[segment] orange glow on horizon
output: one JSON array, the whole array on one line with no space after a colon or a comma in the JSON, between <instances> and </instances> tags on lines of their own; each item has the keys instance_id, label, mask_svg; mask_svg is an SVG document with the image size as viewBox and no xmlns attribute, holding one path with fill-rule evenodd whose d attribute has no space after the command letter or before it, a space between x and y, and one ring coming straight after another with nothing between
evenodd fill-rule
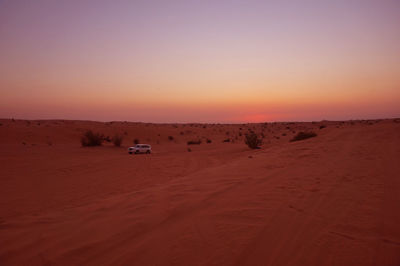
<instances>
[{"instance_id":1,"label":"orange glow on horizon","mask_svg":"<svg viewBox=\"0 0 400 266\"><path fill-rule=\"evenodd\" d=\"M400 34L398 30L400 3L384 1L367 2L353 6L341 1L329 3L316 2L306 8L296 2L283 4L279 1L251 2L244 5L225 0L216 2L155 4L122 2L117 5L100 0L96 6L81 2L20 4L10 1L0 4L0 35L3 39L0 43L0 117L33 118L52 118L165 122L251 122L256 121L373 118L400 117Z\"/></svg>"}]
</instances>

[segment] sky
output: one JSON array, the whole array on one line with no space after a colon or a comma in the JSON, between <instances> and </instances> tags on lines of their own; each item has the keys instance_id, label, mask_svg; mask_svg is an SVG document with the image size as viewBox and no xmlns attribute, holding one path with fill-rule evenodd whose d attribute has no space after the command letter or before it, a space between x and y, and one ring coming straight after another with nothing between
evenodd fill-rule
<instances>
[{"instance_id":1,"label":"sky","mask_svg":"<svg viewBox=\"0 0 400 266\"><path fill-rule=\"evenodd\" d=\"M119 120L150 122L197 122L224 123L368 119L400 117L400 0L318 0L268 1L242 0L163 1L47 0L0 0L0 118L43 119L70 119L106 121Z\"/></svg>"}]
</instances>

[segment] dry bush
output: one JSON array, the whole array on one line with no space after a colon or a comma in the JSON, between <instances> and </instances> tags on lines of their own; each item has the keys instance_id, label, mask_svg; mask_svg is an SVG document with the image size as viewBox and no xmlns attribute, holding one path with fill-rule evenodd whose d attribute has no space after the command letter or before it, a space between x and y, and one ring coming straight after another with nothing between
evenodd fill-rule
<instances>
[{"instance_id":1,"label":"dry bush","mask_svg":"<svg viewBox=\"0 0 400 266\"><path fill-rule=\"evenodd\" d=\"M99 133L95 133L91 130L87 130L83 135L81 138L81 145L85 147L94 146L101 146L102 144L103 139L103 135Z\"/></svg>"},{"instance_id":2,"label":"dry bush","mask_svg":"<svg viewBox=\"0 0 400 266\"><path fill-rule=\"evenodd\" d=\"M136 138L133 140L134 144L139 144L140 143L139 139Z\"/></svg>"},{"instance_id":3,"label":"dry bush","mask_svg":"<svg viewBox=\"0 0 400 266\"><path fill-rule=\"evenodd\" d=\"M174 139L174 137L172 136L168 136L168 140L171 141L175 140Z\"/></svg>"},{"instance_id":4,"label":"dry bush","mask_svg":"<svg viewBox=\"0 0 400 266\"><path fill-rule=\"evenodd\" d=\"M318 136L317 135L315 132L309 131L311 132L300 132L290 140L291 142L296 141L298 141L314 137Z\"/></svg>"},{"instance_id":5,"label":"dry bush","mask_svg":"<svg viewBox=\"0 0 400 266\"><path fill-rule=\"evenodd\" d=\"M262 140L258 138L257 134L253 132L250 133L245 135L245 144L247 144L249 148L254 149L258 149L262 142Z\"/></svg>"},{"instance_id":6,"label":"dry bush","mask_svg":"<svg viewBox=\"0 0 400 266\"><path fill-rule=\"evenodd\" d=\"M114 145L114 146L119 147L120 147L123 141L123 136L121 135L116 134L112 139L112 141Z\"/></svg>"},{"instance_id":7,"label":"dry bush","mask_svg":"<svg viewBox=\"0 0 400 266\"><path fill-rule=\"evenodd\" d=\"M226 138L228 139L224 139L223 142L230 142L231 141L230 138Z\"/></svg>"},{"instance_id":8,"label":"dry bush","mask_svg":"<svg viewBox=\"0 0 400 266\"><path fill-rule=\"evenodd\" d=\"M188 145L197 145L201 144L201 140L190 140L192 141L188 141L187 144Z\"/></svg>"},{"instance_id":9,"label":"dry bush","mask_svg":"<svg viewBox=\"0 0 400 266\"><path fill-rule=\"evenodd\" d=\"M206 143L209 143L207 144L212 143L212 140L210 139L206 139Z\"/></svg>"}]
</instances>

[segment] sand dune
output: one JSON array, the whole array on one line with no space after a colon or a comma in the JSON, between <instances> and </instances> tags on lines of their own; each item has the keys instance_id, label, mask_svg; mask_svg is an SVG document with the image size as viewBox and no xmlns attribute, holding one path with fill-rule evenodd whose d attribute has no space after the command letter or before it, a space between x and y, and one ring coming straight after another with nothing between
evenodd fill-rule
<instances>
[{"instance_id":1,"label":"sand dune","mask_svg":"<svg viewBox=\"0 0 400 266\"><path fill-rule=\"evenodd\" d=\"M0 265L400 265L400 123L396 120L304 123L282 123L231 125L169 124L161 125L123 122L105 123L85 121L50 121L0 120L0 157L1 167L0 190ZM118 148L107 143L101 147L81 148L79 138L87 128L112 136L117 133L124 136L124 147ZM249 150L242 140L249 128L266 137L261 150ZM126 149L135 138L152 145L154 152L150 155L128 155ZM304 141L288 142L300 130L314 130L319 136ZM203 140L202 145L191 145L188 153L186 141L195 139ZM208 138L213 141L209 144L204 141ZM230 142L222 142L229 137Z\"/></svg>"}]
</instances>

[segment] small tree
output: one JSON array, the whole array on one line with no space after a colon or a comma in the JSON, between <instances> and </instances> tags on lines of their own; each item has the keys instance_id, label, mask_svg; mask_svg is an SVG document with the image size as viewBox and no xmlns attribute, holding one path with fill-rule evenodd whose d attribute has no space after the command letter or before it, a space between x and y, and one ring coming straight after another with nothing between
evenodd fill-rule
<instances>
[{"instance_id":1,"label":"small tree","mask_svg":"<svg viewBox=\"0 0 400 266\"><path fill-rule=\"evenodd\" d=\"M114 145L114 146L119 147L121 146L123 140L123 136L117 134L113 137L112 141Z\"/></svg>"},{"instance_id":2,"label":"small tree","mask_svg":"<svg viewBox=\"0 0 400 266\"><path fill-rule=\"evenodd\" d=\"M253 132L251 132L245 135L245 144L247 144L249 148L254 149L258 149L262 142L262 140L258 138L257 134Z\"/></svg>"},{"instance_id":3,"label":"small tree","mask_svg":"<svg viewBox=\"0 0 400 266\"><path fill-rule=\"evenodd\" d=\"M86 146L101 146L102 144L103 139L103 135L99 133L95 133L91 130L87 130L81 138L81 145L85 147Z\"/></svg>"}]
</instances>

